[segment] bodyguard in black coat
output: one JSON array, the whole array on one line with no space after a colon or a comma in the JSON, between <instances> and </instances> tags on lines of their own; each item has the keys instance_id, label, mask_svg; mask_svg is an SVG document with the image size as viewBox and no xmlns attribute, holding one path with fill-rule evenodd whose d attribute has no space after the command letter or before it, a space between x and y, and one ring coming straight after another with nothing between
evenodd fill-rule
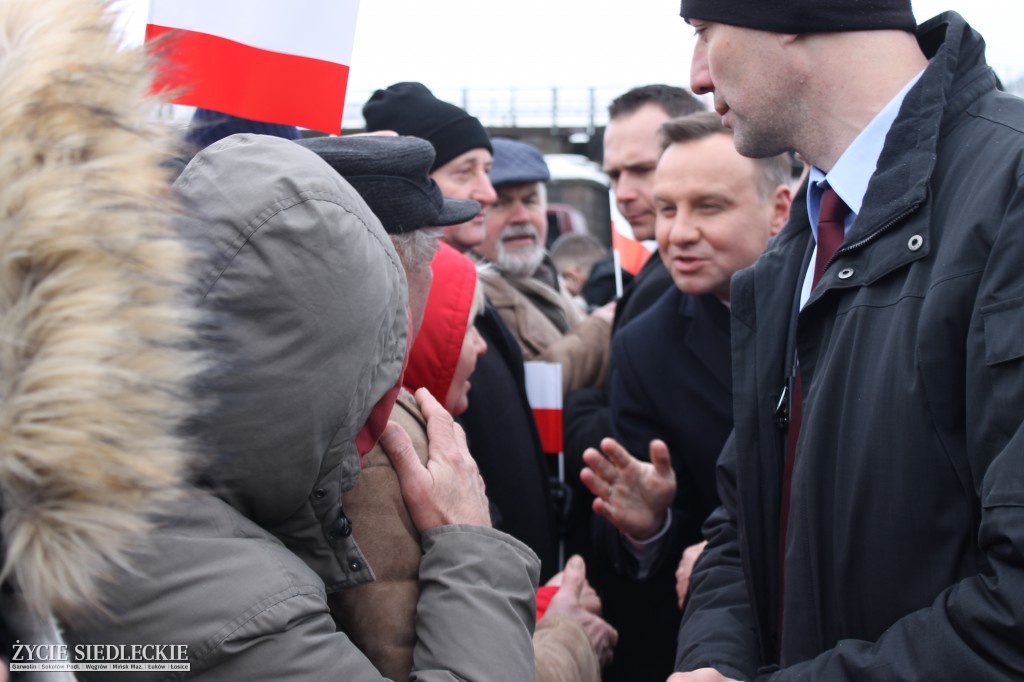
<instances>
[{"instance_id":1,"label":"bodyguard in black coat","mask_svg":"<svg viewBox=\"0 0 1024 682\"><path fill-rule=\"evenodd\" d=\"M858 65L840 89L820 88L820 79L835 75L804 54L814 75L800 92L837 100L848 110L861 91L885 100L906 92L869 177L853 225L790 326L813 241L805 197L797 196L793 217L753 268L737 273L731 289L735 439L720 456L718 482L722 503L705 526L708 546L694 571L679 641L678 671L713 667L726 678L764 681L913 682L1024 680L1024 181L1024 101L1003 92L984 58L984 41L960 16L950 11L921 24L915 37L907 31L814 34L814 47L830 52L831 66ZM776 405L795 350L802 387L801 422L793 461L784 551L780 554L786 437ZM813 154L823 128L776 118L773 134L816 165L834 169L836 161ZM815 3L843 18L864 17L847 3ZM794 108L815 111L829 110L827 102L802 100ZM683 0L684 15L693 20L711 17ZM895 73L886 90L878 93L886 73ZM694 74L708 74L706 65L695 63ZM758 63L782 73L787 65Z\"/></svg>"}]
</instances>

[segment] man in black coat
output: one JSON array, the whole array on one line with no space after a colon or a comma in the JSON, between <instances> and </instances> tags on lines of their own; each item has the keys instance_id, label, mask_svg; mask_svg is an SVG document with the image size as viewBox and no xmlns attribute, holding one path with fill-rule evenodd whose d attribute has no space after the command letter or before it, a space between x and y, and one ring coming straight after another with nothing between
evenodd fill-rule
<instances>
[{"instance_id":1,"label":"man in black coat","mask_svg":"<svg viewBox=\"0 0 1024 682\"><path fill-rule=\"evenodd\" d=\"M984 58L984 40L952 11L916 27L909 0L874 0L870 9L842 0L766 5L755 0L682 0L682 13L698 34L691 74L694 90L712 94L742 153L753 157L793 148L813 166L790 220L753 267L735 275L731 292L735 432L718 463L721 505L704 526L708 544L694 571L679 640L676 682L734 679L929 682L1024 679L1024 274L1024 101L1004 93Z\"/></svg>"},{"instance_id":2,"label":"man in black coat","mask_svg":"<svg viewBox=\"0 0 1024 682\"><path fill-rule=\"evenodd\" d=\"M700 525L718 504L714 475L718 455L732 428L731 366L728 300L731 274L755 261L769 238L785 223L790 204L788 155L757 161L740 156L734 149L731 135L715 113L702 112L666 122L661 129L667 145L656 170L653 197L657 212L656 233L660 256L675 285L614 336L610 396L613 438L601 442L607 460L593 448L586 452L583 479L595 496L595 532L602 562L594 562L595 568L610 565L615 577L601 584L605 615L622 633L615 658L623 673L638 679L664 679L672 670L674 643L681 613L677 605L674 573L683 548L700 540Z\"/></svg>"},{"instance_id":3,"label":"man in black coat","mask_svg":"<svg viewBox=\"0 0 1024 682\"><path fill-rule=\"evenodd\" d=\"M465 430L492 503L495 527L502 529L530 546L541 559L541 583L558 572L558 521L551 491L551 457L543 453L537 428L526 395L523 361L518 344L502 321L497 311L488 303L475 323L489 350L478 359L473 375L468 409L456 419Z\"/></svg>"}]
</instances>

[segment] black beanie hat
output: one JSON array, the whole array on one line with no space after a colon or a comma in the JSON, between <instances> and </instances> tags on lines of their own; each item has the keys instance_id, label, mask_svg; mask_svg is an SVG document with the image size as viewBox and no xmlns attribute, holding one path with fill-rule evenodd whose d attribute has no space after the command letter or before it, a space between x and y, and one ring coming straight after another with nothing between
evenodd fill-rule
<instances>
[{"instance_id":1,"label":"black beanie hat","mask_svg":"<svg viewBox=\"0 0 1024 682\"><path fill-rule=\"evenodd\" d=\"M682 0L680 15L687 20L696 19L779 33L799 34L821 32L895 29L914 32L916 27L910 0L790 0L780 3L767 3L762 0Z\"/></svg>"},{"instance_id":2,"label":"black beanie hat","mask_svg":"<svg viewBox=\"0 0 1024 682\"><path fill-rule=\"evenodd\" d=\"M492 151L490 140L480 121L455 105L437 99L427 87L417 82L401 82L375 92L362 108L367 131L392 130L401 135L415 136L429 141L434 147L436 155L431 172L456 157L472 149L483 148Z\"/></svg>"}]
</instances>

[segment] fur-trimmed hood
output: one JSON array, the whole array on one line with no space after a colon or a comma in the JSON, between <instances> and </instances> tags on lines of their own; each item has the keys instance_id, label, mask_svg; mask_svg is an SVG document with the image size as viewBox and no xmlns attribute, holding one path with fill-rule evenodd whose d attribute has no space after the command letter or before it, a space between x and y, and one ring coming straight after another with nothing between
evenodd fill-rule
<instances>
[{"instance_id":1,"label":"fur-trimmed hood","mask_svg":"<svg viewBox=\"0 0 1024 682\"><path fill-rule=\"evenodd\" d=\"M159 163L173 153L165 130L149 118L156 103L147 98L150 82L142 52L123 50L111 36L112 17L106 3L92 0L4 0L0 5L0 305L0 500L4 549L3 577L14 582L36 613L51 611L62 617L96 607L100 584L148 531L148 518L174 497L188 460L187 449L176 434L189 409L187 386L200 367L192 348L191 306L184 295L189 254L172 229L169 180Z\"/></svg>"}]
</instances>

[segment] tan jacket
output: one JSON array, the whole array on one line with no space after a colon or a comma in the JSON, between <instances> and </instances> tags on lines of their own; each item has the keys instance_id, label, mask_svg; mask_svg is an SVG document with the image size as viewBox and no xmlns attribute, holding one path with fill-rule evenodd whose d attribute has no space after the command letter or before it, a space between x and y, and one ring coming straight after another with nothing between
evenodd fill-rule
<instances>
[{"instance_id":1,"label":"tan jacket","mask_svg":"<svg viewBox=\"0 0 1024 682\"><path fill-rule=\"evenodd\" d=\"M358 484L344 496L343 503L353 524L353 534L377 578L374 582L342 590L328 598L332 613L339 624L381 672L395 680L407 680L413 661L413 651L416 640L416 606L420 592L420 538L410 520L398 486L397 477L386 454L378 444L363 460L363 470ZM598 659L582 626L569 617L551 613L539 622L533 636L537 682L600 682L600 669ZM427 460L427 444L424 421L413 396L403 389L389 418L405 429L422 461Z\"/></svg>"},{"instance_id":2,"label":"tan jacket","mask_svg":"<svg viewBox=\"0 0 1024 682\"><path fill-rule=\"evenodd\" d=\"M379 444L364 456L359 482L343 496L343 505L353 524L353 536L374 573L375 581L341 590L330 596L328 602L336 622L384 675L394 680L406 680L412 668L413 649L416 641L415 610L420 595L419 569L422 553L420 536L413 525L401 494L397 477L388 457ZM389 418L404 428L422 461L427 461L426 425L413 396L403 389Z\"/></svg>"},{"instance_id":3,"label":"tan jacket","mask_svg":"<svg viewBox=\"0 0 1024 682\"><path fill-rule=\"evenodd\" d=\"M586 316L573 302L560 283L558 291L536 278L508 278L493 268L484 268L480 274L488 299L518 342L525 360L537 360L560 363L562 367L563 393L577 388L604 386L609 370L611 325L595 316ZM538 306L544 306L561 311L568 326L564 333Z\"/></svg>"}]
</instances>

